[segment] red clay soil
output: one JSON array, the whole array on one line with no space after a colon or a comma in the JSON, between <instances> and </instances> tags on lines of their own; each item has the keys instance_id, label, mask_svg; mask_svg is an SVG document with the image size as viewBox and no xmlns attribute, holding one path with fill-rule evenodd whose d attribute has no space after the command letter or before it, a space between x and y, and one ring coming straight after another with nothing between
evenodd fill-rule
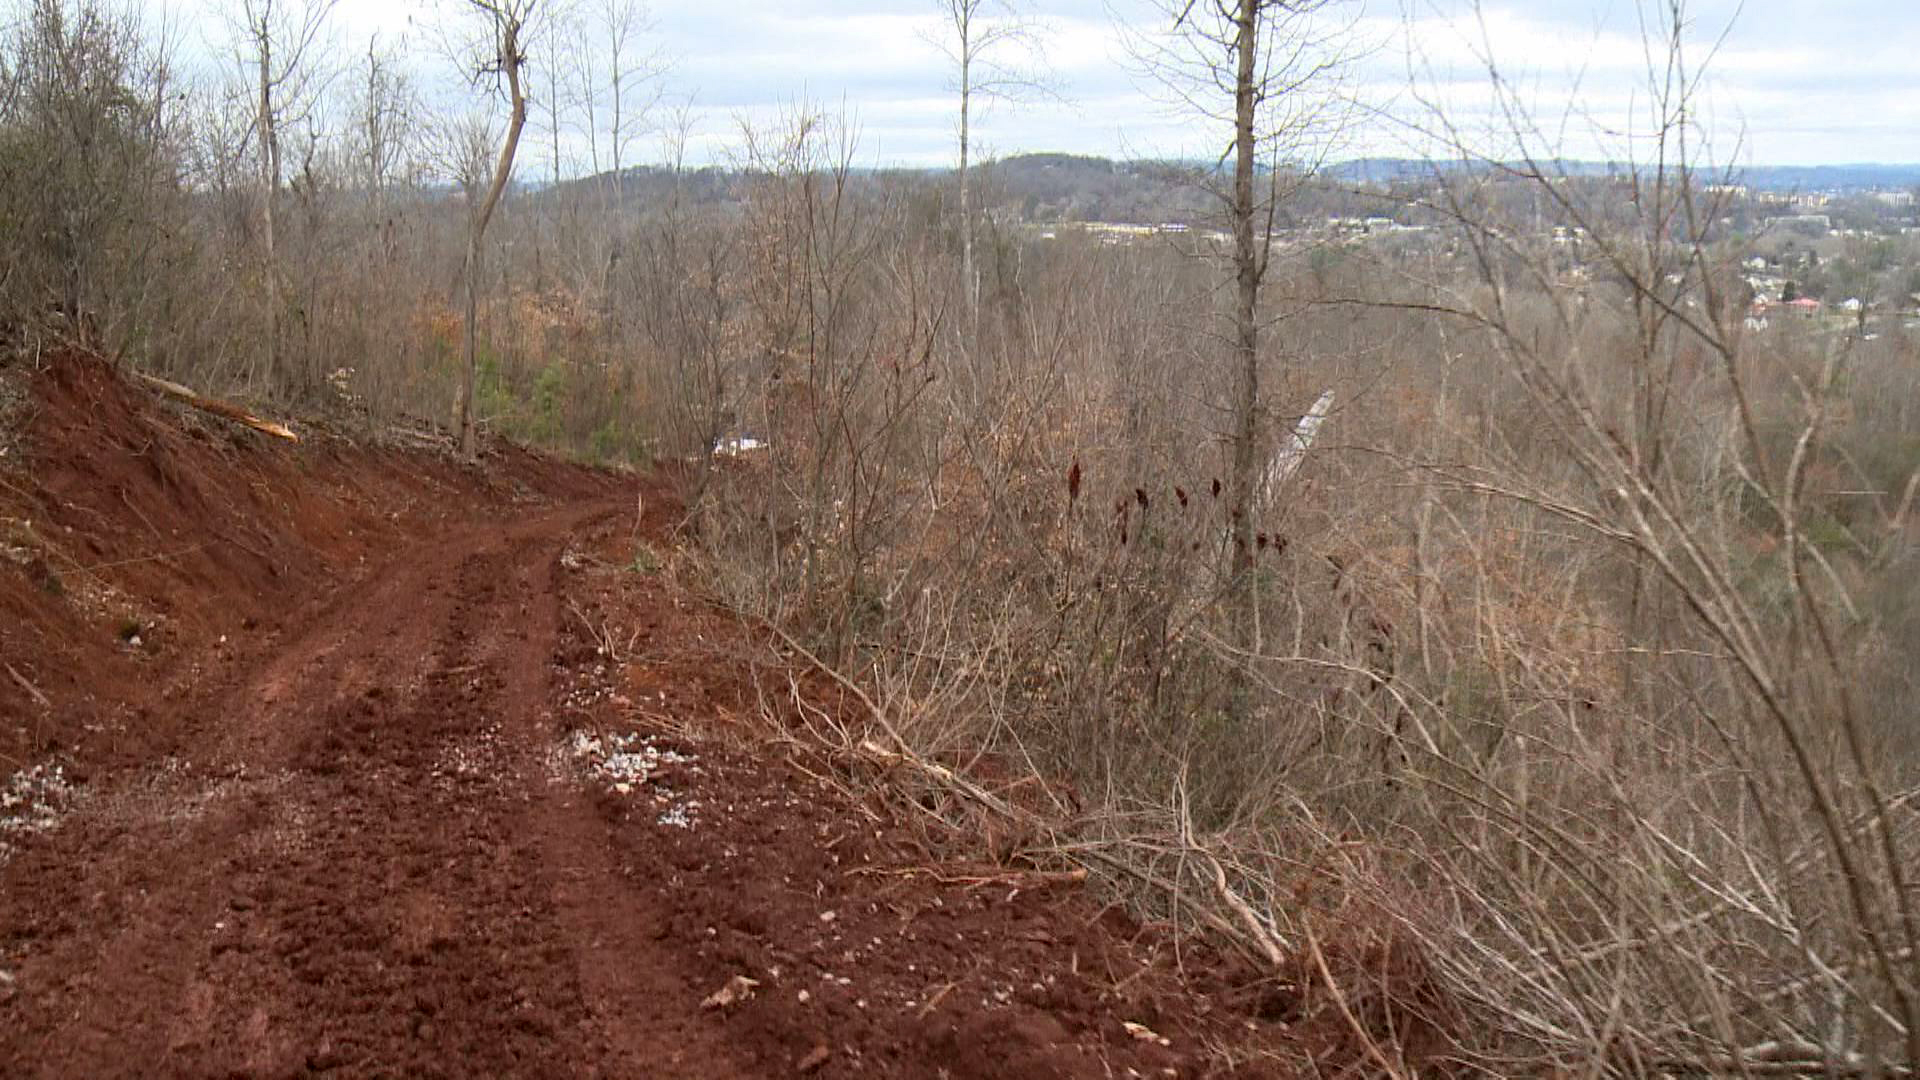
<instances>
[{"instance_id":1,"label":"red clay soil","mask_svg":"<svg viewBox=\"0 0 1920 1080\"><path fill-rule=\"evenodd\" d=\"M661 545L675 508L661 481L592 471L502 449L470 468L433 453L372 449L313 434L297 448L154 402L95 361L69 355L29 378L30 414L0 469L0 785L12 803L0 807L0 1076L1050 1077L1275 1075L1279 1059L1254 1052L1281 1029L1179 979L1170 946L1071 885L1000 870L930 865L909 824L817 780L748 725L750 635L630 560L637 540Z\"/></svg>"}]
</instances>

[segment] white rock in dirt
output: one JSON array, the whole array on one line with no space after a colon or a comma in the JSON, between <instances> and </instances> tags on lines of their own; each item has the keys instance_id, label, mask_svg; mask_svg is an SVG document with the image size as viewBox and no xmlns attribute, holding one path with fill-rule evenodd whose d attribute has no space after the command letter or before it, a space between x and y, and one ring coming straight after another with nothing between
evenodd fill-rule
<instances>
[{"instance_id":1,"label":"white rock in dirt","mask_svg":"<svg viewBox=\"0 0 1920 1080\"><path fill-rule=\"evenodd\" d=\"M656 746L651 735L610 733L602 736L576 730L548 755L550 777L555 782L582 776L590 780L608 784L609 790L622 795L630 794L635 787L651 782L664 766L691 765L698 760L696 756Z\"/></svg>"},{"instance_id":2,"label":"white rock in dirt","mask_svg":"<svg viewBox=\"0 0 1920 1080\"><path fill-rule=\"evenodd\" d=\"M44 832L55 827L74 798L74 792L67 780L62 766L41 763L15 773L0 790L0 860L11 850L7 838Z\"/></svg>"},{"instance_id":3,"label":"white rock in dirt","mask_svg":"<svg viewBox=\"0 0 1920 1080\"><path fill-rule=\"evenodd\" d=\"M754 989L760 985L758 981L742 975L734 975L724 985L702 1001L700 1006L704 1009L713 1009L722 1008L748 1000L753 996Z\"/></svg>"},{"instance_id":4,"label":"white rock in dirt","mask_svg":"<svg viewBox=\"0 0 1920 1080\"><path fill-rule=\"evenodd\" d=\"M642 785L663 766L694 763L697 757L656 746L651 737L637 734L608 734L603 737L576 730L563 748L563 753L596 779Z\"/></svg>"},{"instance_id":5,"label":"white rock in dirt","mask_svg":"<svg viewBox=\"0 0 1920 1080\"><path fill-rule=\"evenodd\" d=\"M1131 1036L1137 1040L1156 1044L1163 1047L1170 1046L1172 1040L1161 1035L1142 1024L1131 1021L1122 1021L1122 1027Z\"/></svg>"}]
</instances>

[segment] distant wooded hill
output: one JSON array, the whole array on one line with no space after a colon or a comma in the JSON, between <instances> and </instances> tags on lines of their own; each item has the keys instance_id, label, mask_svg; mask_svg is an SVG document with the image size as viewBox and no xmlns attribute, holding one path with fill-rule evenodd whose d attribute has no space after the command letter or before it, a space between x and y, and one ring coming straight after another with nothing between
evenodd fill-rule
<instances>
[{"instance_id":1,"label":"distant wooded hill","mask_svg":"<svg viewBox=\"0 0 1920 1080\"><path fill-rule=\"evenodd\" d=\"M977 174L982 205L992 208L1003 218L1025 222L1200 222L1219 209L1217 203L1193 181L1213 168L1209 163L1130 161L1057 153L1017 155L983 164ZM1841 194L1869 191L1905 191L1920 188L1920 164L1858 164L1811 166L1753 166L1735 171L1734 180L1756 191L1779 193L1818 192ZM608 175L569 181L545 190L546 194L573 192L616 193L623 200L651 206L675 195L696 205L737 199L739 171L708 167L680 172L648 166L625 170L616 189ZM1346 205L1341 192L1365 200L1364 189L1412 186L1433 175L1436 168L1450 172L1464 168L1457 163L1436 163L1414 159L1368 158L1335 163L1322 170L1320 189L1294 209L1306 219L1322 213L1356 213L1365 208ZM859 183L902 183L936 200L945 198L952 169L860 170ZM1547 164L1549 170L1571 176L1625 175L1630 167L1619 163L1562 161Z\"/></svg>"}]
</instances>

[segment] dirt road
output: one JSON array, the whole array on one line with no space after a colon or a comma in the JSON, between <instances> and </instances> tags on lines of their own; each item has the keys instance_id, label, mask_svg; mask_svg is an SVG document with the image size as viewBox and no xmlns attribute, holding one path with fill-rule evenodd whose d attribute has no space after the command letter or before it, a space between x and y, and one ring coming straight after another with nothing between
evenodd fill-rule
<instances>
[{"instance_id":1,"label":"dirt road","mask_svg":"<svg viewBox=\"0 0 1920 1080\"><path fill-rule=\"evenodd\" d=\"M608 936L607 913L619 907L644 926L649 906L600 841L603 824L578 785L551 782L548 759L558 742L548 706L561 610L557 560L569 534L612 508L549 512L520 525L474 529L416 546L370 578L325 600L301 629L199 706L204 718L177 753L92 795L52 839L16 859L0 914L14 937L8 960L16 997L0 1056L46 1076L285 1074L333 1068L404 1075L690 1075L749 1075L733 1055L717 1011L702 1011L667 984L678 966L645 935ZM647 1039L623 1036L643 1016Z\"/></svg>"},{"instance_id":2,"label":"dirt road","mask_svg":"<svg viewBox=\"0 0 1920 1080\"><path fill-rule=\"evenodd\" d=\"M374 485L366 457L272 460L187 432L94 374L49 399L35 470L9 483L36 503L0 510L0 521L97 553L102 604L144 589L166 648L113 638L76 591L35 588L37 555L0 599L29 615L0 630L0 653L32 693L3 702L39 762L13 762L0 787L18 796L0 852L0 1076L732 1077L737 1076L1198 1076L1220 1070L1222 1045L1246 1042L1252 1014L1224 983L1214 1001L1174 976L1172 950L1079 890L998 869L937 864L910 822L816 780L740 719L753 701L748 675L728 657L750 646L742 629L632 562L635 540L660 542L671 510L657 489L645 523L634 521L634 481L522 470L550 492L491 497L452 471L430 478L448 507L383 532L404 487ZM1241 1052L1238 1075L1269 1071ZM176 558L127 555L164 543Z\"/></svg>"}]
</instances>

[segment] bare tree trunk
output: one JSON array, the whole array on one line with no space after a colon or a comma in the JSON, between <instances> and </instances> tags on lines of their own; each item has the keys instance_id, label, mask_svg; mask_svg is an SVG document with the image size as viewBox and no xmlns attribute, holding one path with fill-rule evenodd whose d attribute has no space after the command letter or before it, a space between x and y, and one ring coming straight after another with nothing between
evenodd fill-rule
<instances>
[{"instance_id":1,"label":"bare tree trunk","mask_svg":"<svg viewBox=\"0 0 1920 1080\"><path fill-rule=\"evenodd\" d=\"M474 426L471 414L474 395L477 360L477 303L478 283L481 271L482 235L485 226L476 220L469 234L463 269L465 281L465 313L464 322L462 380L457 407L457 420L462 454L471 458L475 452Z\"/></svg>"},{"instance_id":2,"label":"bare tree trunk","mask_svg":"<svg viewBox=\"0 0 1920 1080\"><path fill-rule=\"evenodd\" d=\"M973 344L971 339L978 329L979 288L974 263L973 237L969 177L969 140L971 81L970 17L962 22L960 50L961 61L960 92L959 168L958 174L962 248L962 274L967 306L969 349Z\"/></svg>"},{"instance_id":3,"label":"bare tree trunk","mask_svg":"<svg viewBox=\"0 0 1920 1080\"><path fill-rule=\"evenodd\" d=\"M272 97L271 56L272 43L263 18L257 37L258 65L258 135L260 148L262 179L262 231L267 299L266 369L270 379L279 375L280 310L281 306L276 244L275 211L280 166Z\"/></svg>"},{"instance_id":4,"label":"bare tree trunk","mask_svg":"<svg viewBox=\"0 0 1920 1080\"><path fill-rule=\"evenodd\" d=\"M962 342L968 361L976 364L973 340L979 331L980 277L975 254L974 194L971 179L972 106L975 99L1016 98L1046 90L1046 79L999 59L1013 47L1037 52L1034 28L1020 19L1009 2L998 3L999 17L989 16L989 0L935 0L951 36L935 42L955 66L960 109L958 135L958 190L963 306Z\"/></svg>"},{"instance_id":5,"label":"bare tree trunk","mask_svg":"<svg viewBox=\"0 0 1920 1080\"><path fill-rule=\"evenodd\" d=\"M315 43L335 0L243 0L233 25L236 45L249 52L256 80L254 124L260 158L261 224L267 314L265 372L268 380L279 380L282 387L291 385L282 348L282 288L278 228L278 188L283 169L278 135L283 121L291 118L296 124L310 116L316 96L308 50ZM259 365L252 365L250 377L258 381ZM310 388L305 377L298 383L303 390Z\"/></svg>"},{"instance_id":6,"label":"bare tree trunk","mask_svg":"<svg viewBox=\"0 0 1920 1080\"><path fill-rule=\"evenodd\" d=\"M579 80L579 93L578 106L583 111L584 127L588 138L589 160L589 174L593 177L595 185L604 193L605 180L602 176L598 126L598 99L600 92L593 67L592 35L583 25L578 40L577 54L580 69L576 74Z\"/></svg>"},{"instance_id":7,"label":"bare tree trunk","mask_svg":"<svg viewBox=\"0 0 1920 1080\"><path fill-rule=\"evenodd\" d=\"M561 141L557 63L548 66L549 86L547 106L550 119L551 153L551 180L557 191L561 178Z\"/></svg>"},{"instance_id":8,"label":"bare tree trunk","mask_svg":"<svg viewBox=\"0 0 1920 1080\"><path fill-rule=\"evenodd\" d=\"M511 100L510 123L489 187L480 207L474 212L466 257L466 313L464 343L464 366L457 418L463 456L471 457L475 454L476 442L472 413L477 349L477 302L484 232L509 180L519 140L526 121L527 103L521 80L524 57L520 54L519 25L509 21L501 31L501 67L508 80Z\"/></svg>"},{"instance_id":9,"label":"bare tree trunk","mask_svg":"<svg viewBox=\"0 0 1920 1080\"><path fill-rule=\"evenodd\" d=\"M1235 137L1236 158L1232 203L1236 289L1233 361L1238 383L1233 404L1232 462L1230 484L1232 603L1242 645L1257 651L1257 597L1253 575L1255 494L1259 469L1258 423L1259 391L1257 304L1262 265L1255 247L1255 198L1258 7L1260 0L1237 0L1236 28Z\"/></svg>"}]
</instances>

